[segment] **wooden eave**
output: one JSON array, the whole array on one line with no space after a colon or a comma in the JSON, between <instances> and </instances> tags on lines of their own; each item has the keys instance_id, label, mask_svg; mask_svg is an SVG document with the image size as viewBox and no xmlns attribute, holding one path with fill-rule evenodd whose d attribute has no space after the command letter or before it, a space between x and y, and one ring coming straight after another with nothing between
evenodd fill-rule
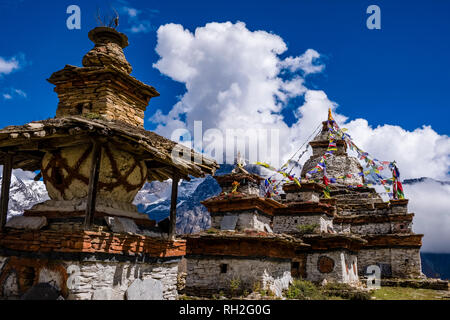
<instances>
[{"instance_id":1,"label":"wooden eave","mask_svg":"<svg viewBox=\"0 0 450 320\"><path fill-rule=\"evenodd\" d=\"M389 248L402 247L417 248L421 248L422 244L422 239L424 235L420 234L386 234L382 235L367 235L363 237L367 242L363 247L367 249L374 248Z\"/></svg>"},{"instance_id":2,"label":"wooden eave","mask_svg":"<svg viewBox=\"0 0 450 320\"><path fill-rule=\"evenodd\" d=\"M203 234L190 235L185 237L186 241L186 254L197 256L232 256L250 258L263 258L265 257L283 259L289 259L297 256L298 252L304 252L310 250L310 245L304 243L300 239L285 235L268 234L252 235L227 233L209 234L201 233Z\"/></svg>"},{"instance_id":3,"label":"wooden eave","mask_svg":"<svg viewBox=\"0 0 450 320\"><path fill-rule=\"evenodd\" d=\"M65 68L52 74L50 78L47 81L57 86L66 85L66 84L84 80L92 76L98 77L102 74L110 74L112 78L116 78L130 87L137 88L141 94L145 94L151 98L160 96L159 92L153 87L143 83L119 68L112 65L97 67L79 67L68 65L66 65Z\"/></svg>"},{"instance_id":4,"label":"wooden eave","mask_svg":"<svg viewBox=\"0 0 450 320\"><path fill-rule=\"evenodd\" d=\"M365 215L343 216L338 216L334 218L333 223L346 223L356 225L360 224L375 223L398 222L412 222L413 220L414 214L401 214L379 215Z\"/></svg>"},{"instance_id":5,"label":"wooden eave","mask_svg":"<svg viewBox=\"0 0 450 320\"><path fill-rule=\"evenodd\" d=\"M257 197L259 196L253 195L255 196L235 197L224 198L221 196L215 197L202 202L201 203L207 208L210 213L217 213L238 211L255 210L259 210L264 213L269 215L273 215L275 209L287 207L285 205L278 202L272 199Z\"/></svg>"},{"instance_id":6,"label":"wooden eave","mask_svg":"<svg viewBox=\"0 0 450 320\"><path fill-rule=\"evenodd\" d=\"M280 215L278 216L289 215L311 215L324 214L334 218L335 214L335 207L324 203L318 202L319 203L313 202L290 202L287 206L278 208L274 211L274 215Z\"/></svg>"},{"instance_id":7,"label":"wooden eave","mask_svg":"<svg viewBox=\"0 0 450 320\"><path fill-rule=\"evenodd\" d=\"M310 245L312 250L324 251L340 249L346 249L352 251L358 251L361 247L367 243L367 241L361 237L355 235L345 234L315 234L313 235L305 235L301 238L304 242Z\"/></svg>"},{"instance_id":8,"label":"wooden eave","mask_svg":"<svg viewBox=\"0 0 450 320\"><path fill-rule=\"evenodd\" d=\"M145 161L148 168L148 181L164 181L173 177L174 169L181 178L189 180L189 176L198 177L204 177L206 173L213 175L219 167L215 161L202 157L191 149L181 146L185 153L191 155L191 161L180 158L175 161L172 157L172 151L178 144L153 132L118 121L109 121L101 119L90 119L80 116L72 116L70 117L53 119L40 121L21 126L9 126L0 131L0 164L4 163L5 155L9 152L14 153L14 159L13 168L29 171L36 171L41 169L41 161L46 152L51 152L61 148L89 143L94 139L105 139L112 143L118 148L131 153L139 160ZM202 163L195 163L196 158L202 159Z\"/></svg>"}]
</instances>

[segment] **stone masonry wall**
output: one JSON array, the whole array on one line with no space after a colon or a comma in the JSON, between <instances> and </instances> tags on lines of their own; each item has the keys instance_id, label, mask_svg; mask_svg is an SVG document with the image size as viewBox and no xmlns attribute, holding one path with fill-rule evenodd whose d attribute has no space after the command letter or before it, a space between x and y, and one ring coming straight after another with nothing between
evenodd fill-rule
<instances>
[{"instance_id":1,"label":"stone masonry wall","mask_svg":"<svg viewBox=\"0 0 450 320\"><path fill-rule=\"evenodd\" d=\"M120 263L86 263L72 262L66 264L73 269L79 268L79 287L71 290L69 296L69 300L83 300L98 299L102 300L103 290L108 290L112 289L118 299L123 300L127 294L127 299L131 299L126 292L132 284L136 281L138 286L142 285L143 280L151 279L155 280L153 288L146 288L146 290L156 290L151 294L158 298L168 300L176 300L178 295L177 290L178 262L159 264L142 264Z\"/></svg>"},{"instance_id":2,"label":"stone masonry wall","mask_svg":"<svg viewBox=\"0 0 450 320\"><path fill-rule=\"evenodd\" d=\"M411 278L420 277L422 273L421 270L420 248L375 248L371 249L362 249L358 254L359 267L358 271L361 276L366 275L366 270L369 265L377 265L381 268L382 276L388 278L392 277L397 278Z\"/></svg>"},{"instance_id":3,"label":"stone masonry wall","mask_svg":"<svg viewBox=\"0 0 450 320\"><path fill-rule=\"evenodd\" d=\"M41 283L48 283L60 291L63 297L68 300L176 300L178 295L177 290L178 260L156 263L113 262L103 261L53 261L34 259L8 258L0 257L0 262L5 262L0 274L0 296L7 299L15 299L19 298L34 285Z\"/></svg>"},{"instance_id":4,"label":"stone masonry wall","mask_svg":"<svg viewBox=\"0 0 450 320\"><path fill-rule=\"evenodd\" d=\"M272 222L272 218L268 216L260 214L254 211L247 211L234 214L239 216L237 221L236 230L241 231L248 229L253 229L259 231L265 231L272 230L271 226ZM211 218L211 227L217 229L221 229L221 223L224 215L213 215Z\"/></svg>"},{"instance_id":5,"label":"stone masonry wall","mask_svg":"<svg viewBox=\"0 0 450 320\"><path fill-rule=\"evenodd\" d=\"M99 81L99 79L91 79L89 85L84 83L80 86L60 87L57 88L58 96L60 100L56 114L57 117L92 114L102 116L108 120L119 120L137 126L142 127L144 123L144 112L148 102L132 94L127 86L123 85L119 86L108 78Z\"/></svg>"},{"instance_id":6,"label":"stone masonry wall","mask_svg":"<svg viewBox=\"0 0 450 320\"><path fill-rule=\"evenodd\" d=\"M320 252L308 254L306 266L306 280L317 282L321 282L326 279L327 281L353 284L354 283L358 283L359 279L358 277L357 256L345 250L341 251L337 250L335 251Z\"/></svg>"},{"instance_id":7,"label":"stone masonry wall","mask_svg":"<svg viewBox=\"0 0 450 320\"><path fill-rule=\"evenodd\" d=\"M236 258L214 257L199 257L187 256L187 267L186 290L187 294L206 296L221 292L230 292L233 279L235 284L240 284L236 292L242 292L246 290L251 293L257 287L264 290L270 290L280 297L283 290L287 290L292 279L291 274L291 264L290 260L276 260L244 258L240 259Z\"/></svg>"},{"instance_id":8,"label":"stone masonry wall","mask_svg":"<svg viewBox=\"0 0 450 320\"><path fill-rule=\"evenodd\" d=\"M361 235L374 234L381 234L404 233L412 233L412 222L385 222L383 223L377 223L355 224L344 223L338 224L334 224L334 228L337 232L346 233L352 233Z\"/></svg>"},{"instance_id":9,"label":"stone masonry wall","mask_svg":"<svg viewBox=\"0 0 450 320\"><path fill-rule=\"evenodd\" d=\"M286 194L286 201L289 202L297 202L306 201L315 202L319 202L320 198L320 196L319 192L291 192Z\"/></svg>"},{"instance_id":10,"label":"stone masonry wall","mask_svg":"<svg viewBox=\"0 0 450 320\"><path fill-rule=\"evenodd\" d=\"M320 226L319 232L327 233L329 227L333 228L333 219L325 215L276 215L273 219L274 233L296 233L299 231L297 227L300 225L309 225L316 224Z\"/></svg>"}]
</instances>

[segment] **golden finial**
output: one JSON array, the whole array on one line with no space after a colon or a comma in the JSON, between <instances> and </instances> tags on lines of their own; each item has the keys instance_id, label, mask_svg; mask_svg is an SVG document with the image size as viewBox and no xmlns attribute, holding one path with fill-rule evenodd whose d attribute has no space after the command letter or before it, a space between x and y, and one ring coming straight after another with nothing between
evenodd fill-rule
<instances>
[{"instance_id":1,"label":"golden finial","mask_svg":"<svg viewBox=\"0 0 450 320\"><path fill-rule=\"evenodd\" d=\"M333 109L329 108L328 117L328 121L334 121L334 119L332 114L332 110Z\"/></svg>"}]
</instances>

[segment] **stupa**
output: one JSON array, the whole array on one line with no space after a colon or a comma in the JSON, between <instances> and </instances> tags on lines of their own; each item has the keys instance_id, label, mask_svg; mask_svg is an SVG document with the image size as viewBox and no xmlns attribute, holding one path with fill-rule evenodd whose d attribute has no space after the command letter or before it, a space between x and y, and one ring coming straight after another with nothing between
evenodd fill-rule
<instances>
[{"instance_id":1,"label":"stupa","mask_svg":"<svg viewBox=\"0 0 450 320\"><path fill-rule=\"evenodd\" d=\"M187 244L186 258L187 262L186 293L191 295L204 296L210 296L222 292L230 294L241 294L245 291L250 292L258 289L272 291L276 296L282 297L283 290L288 289L292 279L292 260L296 258L298 250L302 252L309 247L299 239L286 235L275 234L272 230L273 211L286 206L276 201L260 196L260 184L263 179L259 176L248 172L238 164L232 173L214 177L222 188L222 193L203 202L211 214L212 228L204 232L186 236Z\"/></svg>"},{"instance_id":2,"label":"stupa","mask_svg":"<svg viewBox=\"0 0 450 320\"><path fill-rule=\"evenodd\" d=\"M380 194L365 181L364 170L357 158L348 155L346 142L340 138L336 142L337 151L327 157L326 166L326 173L328 180L334 179L329 187L331 199L321 199L322 202L333 203L336 207L336 213L333 222L334 231L338 233L358 235L367 241L358 252L358 270L360 276L365 276L368 266L377 265L381 270L381 275L384 279L389 278L422 278L420 252L423 235L414 233L412 227L414 214L408 212L408 199L392 199L385 203ZM328 121L323 122L323 129L310 144L313 150L313 155L305 163L302 173L302 178L308 180L323 181L324 175L323 171L308 175L317 164L326 152L330 142L329 137L330 127L334 127L335 123L330 110Z\"/></svg>"},{"instance_id":3,"label":"stupa","mask_svg":"<svg viewBox=\"0 0 450 320\"><path fill-rule=\"evenodd\" d=\"M4 166L3 172L0 214L0 296L7 298L18 298L30 295L29 291L42 284L50 284L64 299L99 299L104 298L125 299L174 299L177 295L176 285L178 262L185 253L185 242L175 238L176 208L179 181L214 173L218 167L215 162L154 133L144 129L144 112L151 99L160 95L156 90L131 76L132 69L122 50L129 45L127 36L110 27L97 27L88 33L95 46L83 59L83 67L68 66L52 75L48 81L54 85L60 101L54 118L0 130L0 164ZM13 168L39 172L37 179L43 178L51 200L35 206L23 215L7 222L10 178ZM158 227L147 215L139 213L132 203L136 195L145 183L157 180L164 181L169 179L173 180L170 230Z\"/></svg>"}]
</instances>

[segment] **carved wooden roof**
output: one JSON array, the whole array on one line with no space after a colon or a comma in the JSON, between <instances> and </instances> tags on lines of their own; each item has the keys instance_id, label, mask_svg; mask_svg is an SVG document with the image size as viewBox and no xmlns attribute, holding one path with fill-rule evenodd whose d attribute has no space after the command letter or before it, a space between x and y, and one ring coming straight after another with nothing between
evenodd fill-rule
<instances>
[{"instance_id":1,"label":"carved wooden roof","mask_svg":"<svg viewBox=\"0 0 450 320\"><path fill-rule=\"evenodd\" d=\"M195 157L202 157L191 149L178 145L184 154L191 155L191 161L183 158L172 158L172 152L178 144L153 132L118 121L109 121L102 119L91 119L80 116L69 117L39 121L20 126L10 126L0 130L0 164L3 164L6 153L11 152L15 154L13 168L29 171L36 171L41 169L41 161L46 152L50 152L61 148L90 143L94 138L106 140L115 144L118 148L131 153L139 159L145 161L148 168L148 181L164 181L174 176L174 171L182 178L189 180L189 176L202 177L206 174L214 174L219 167L214 160L203 158L201 163L194 162Z\"/></svg>"}]
</instances>

